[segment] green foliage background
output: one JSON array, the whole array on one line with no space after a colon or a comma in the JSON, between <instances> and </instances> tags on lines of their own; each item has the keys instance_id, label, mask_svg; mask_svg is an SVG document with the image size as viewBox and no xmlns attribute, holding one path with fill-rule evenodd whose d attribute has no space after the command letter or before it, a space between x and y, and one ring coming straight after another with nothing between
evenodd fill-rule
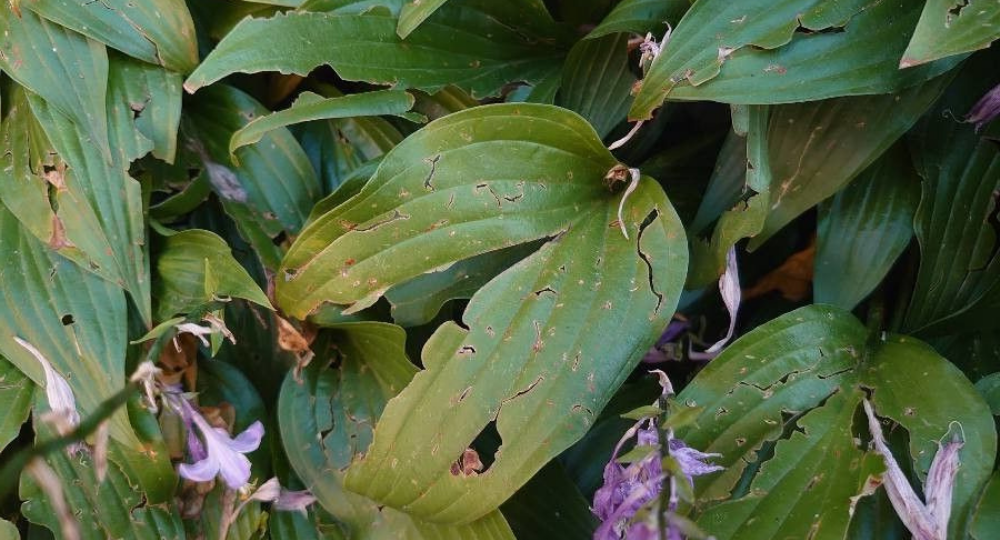
<instances>
[{"instance_id":1,"label":"green foliage background","mask_svg":"<svg viewBox=\"0 0 1000 540\"><path fill-rule=\"evenodd\" d=\"M589 506L613 447L631 423L619 415L656 399L650 367L665 368L695 421L677 432L693 448L719 454L726 471L698 478L685 515L718 539L905 538L907 534L883 492L864 489L885 467L873 449L860 404L868 396L890 430L890 444L919 493L939 443L959 430L963 439L948 538L984 540L1000 536L996 416L1000 411L1000 219L1000 121L977 128L964 117L1000 79L1000 4L995 0L215 0L13 0L0 11L0 462L54 435L41 417L47 409L43 368L14 338L32 343L70 384L83 418L99 412L145 357L156 358L173 325L218 316L236 339L200 347L192 372L201 403L230 409L235 432L261 419L268 434L252 458L255 485L273 477L318 497L307 513L288 512L250 501L228 530L227 539L353 538L476 539L587 538L598 526ZM107 474L89 452L47 454L84 538L214 538L234 496L220 484L192 496L176 474L178 427L144 410L136 398L110 415ZM53 502L26 473L16 486L0 485L0 539L63 537ZM728 321L715 287L735 246L744 292L735 341L707 364L694 353L724 334ZM485 462L479 474L456 474L456 461L471 447ZM656 343L675 317L690 323L676 344ZM659 367L640 363L654 346L672 359Z\"/></svg>"}]
</instances>

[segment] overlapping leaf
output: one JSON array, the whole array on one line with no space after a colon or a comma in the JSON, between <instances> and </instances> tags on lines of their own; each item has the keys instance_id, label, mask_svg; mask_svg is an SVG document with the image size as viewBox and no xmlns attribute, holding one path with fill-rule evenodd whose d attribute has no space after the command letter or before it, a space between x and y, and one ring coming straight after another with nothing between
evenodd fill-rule
<instances>
[{"instance_id":1,"label":"overlapping leaf","mask_svg":"<svg viewBox=\"0 0 1000 540\"><path fill-rule=\"evenodd\" d=\"M814 299L817 303L829 303L850 311L867 296L883 279L897 258L909 243L913 235L912 221L919 199L919 179L913 170L908 152L901 146L896 146L862 173L859 178L837 194L829 203L821 206L817 234L818 238L815 262Z\"/></svg>"},{"instance_id":2,"label":"overlapping leaf","mask_svg":"<svg viewBox=\"0 0 1000 540\"><path fill-rule=\"evenodd\" d=\"M637 78L629 71L627 34L617 35L595 40L582 40L571 49L563 68L559 104L578 113L589 121L602 139L619 123L625 119L631 97L630 92Z\"/></svg>"},{"instance_id":3,"label":"overlapping leaf","mask_svg":"<svg viewBox=\"0 0 1000 540\"><path fill-rule=\"evenodd\" d=\"M77 522L81 540L105 540L109 538L126 538L140 540L184 540L185 536L180 516L172 501L164 504L151 504L145 499L146 493L136 489L135 477L128 475L128 469L123 470L114 459L109 461L105 479L99 482L94 457L87 451L77 452L71 455L64 451L50 453L45 460L58 478L68 510ZM21 513L31 522L43 525L61 538L66 537L60 526L54 506L31 477L26 472L21 478L19 496L26 501L21 506ZM36 426L45 438L53 436L44 426ZM119 442L111 441L112 455L117 451Z\"/></svg>"},{"instance_id":4,"label":"overlapping leaf","mask_svg":"<svg viewBox=\"0 0 1000 540\"><path fill-rule=\"evenodd\" d=\"M900 68L915 66L948 56L986 48L1000 36L1000 4L987 0L929 0L925 5L914 33L900 62Z\"/></svg>"},{"instance_id":5,"label":"overlapping leaf","mask_svg":"<svg viewBox=\"0 0 1000 540\"><path fill-rule=\"evenodd\" d=\"M220 237L208 231L194 229L177 233L166 238L158 254L156 265L158 277L153 293L157 301L156 320L163 321L180 314L187 313L220 298L229 297L243 298L270 309L270 302L247 272L230 254L228 245Z\"/></svg>"},{"instance_id":6,"label":"overlapping leaf","mask_svg":"<svg viewBox=\"0 0 1000 540\"><path fill-rule=\"evenodd\" d=\"M856 433L855 418L865 393L869 391L877 414L897 422L909 432L909 453L918 476L923 480L939 444L956 422L963 427L964 441L953 501L949 537L964 537L970 513L991 472L996 450L996 434L988 408L959 370L921 342L900 335L869 342L867 330L848 313L832 307L809 306L775 319L742 337L708 365L677 398L683 402L705 408L695 425L677 433L692 447L723 455L715 460L727 470L698 480L695 487L703 500L734 499L704 509L698 523L719 538L766 539L778 534L793 537L842 538L849 526L851 498L863 492L868 476L881 473L881 458L862 445Z\"/></svg>"},{"instance_id":7,"label":"overlapping leaf","mask_svg":"<svg viewBox=\"0 0 1000 540\"><path fill-rule=\"evenodd\" d=\"M665 99L708 100L747 104L784 103L823 99L838 96L897 92L949 70L958 62L958 58L901 71L896 67L919 15L920 4L904 0L855 0L833 3L815 0L749 1L711 0L694 4L673 33L669 44L654 61L629 114L632 119L647 119Z\"/></svg>"},{"instance_id":8,"label":"overlapping leaf","mask_svg":"<svg viewBox=\"0 0 1000 540\"><path fill-rule=\"evenodd\" d=\"M395 115L414 118L413 114L405 114L413 106L414 98L409 94L402 91L385 90L337 97L326 98L311 92L305 92L299 96L290 108L256 118L233 134L229 147L230 155L234 154L237 149L257 142L268 132L297 123L316 120L388 115Z\"/></svg>"},{"instance_id":9,"label":"overlapping leaf","mask_svg":"<svg viewBox=\"0 0 1000 540\"><path fill-rule=\"evenodd\" d=\"M457 113L427 125L387 155L373 178L359 194L311 222L290 250L277 279L276 298L286 313L302 318L325 302L351 306L351 312L372 304L391 286L482 253L543 238L558 237L478 291L464 316L469 331L451 323L440 328L423 352L426 369L387 407L367 456L348 473L347 485L384 503L436 521L470 522L493 510L547 461L582 435L592 420L668 321L677 300L686 265L686 251L679 221L659 187L649 179L642 180L623 208L629 239L624 239L616 217L621 196L605 187L605 175L625 174L584 120L565 110L543 105L512 104L481 107ZM488 473L474 477L452 476L451 465L493 419L505 443Z\"/></svg>"},{"instance_id":10,"label":"overlapping leaf","mask_svg":"<svg viewBox=\"0 0 1000 540\"><path fill-rule=\"evenodd\" d=\"M183 124L185 139L197 156L213 190L220 198L226 210L237 224L244 239L253 246L265 267L273 269L279 265L281 250L272 240L283 232L294 234L299 231L320 195L320 188L316 175L300 145L286 128L278 128L270 131L257 142L236 150L237 164L230 160L229 147L233 134L256 118L269 113L264 107L246 93L229 86L215 85L194 97L187 106Z\"/></svg>"},{"instance_id":11,"label":"overlapping leaf","mask_svg":"<svg viewBox=\"0 0 1000 540\"><path fill-rule=\"evenodd\" d=\"M139 2L124 0L28 0L20 3L21 7L35 12L39 15L143 61L160 65L179 73L189 73L198 62L194 23L183 0L146 0Z\"/></svg>"},{"instance_id":12,"label":"overlapping leaf","mask_svg":"<svg viewBox=\"0 0 1000 540\"><path fill-rule=\"evenodd\" d=\"M795 218L821 201L833 195L871 164L910 128L942 92L952 77L944 76L928 83L893 94L842 98L776 107L770 126L769 136L772 179L772 199L763 231L752 241L751 248L758 246Z\"/></svg>"},{"instance_id":13,"label":"overlapping leaf","mask_svg":"<svg viewBox=\"0 0 1000 540\"><path fill-rule=\"evenodd\" d=\"M397 327L382 323L353 323L340 326L330 336L338 352L336 367L329 369L316 360L303 374L303 380L298 383L291 374L285 379L278 405L278 416L284 445L293 468L323 507L348 529L350 538L387 538L497 540L514 538L503 517L497 510L473 524L454 526L427 523L391 508L383 508L374 501L346 490L342 484L343 471L355 455L363 452L371 441L372 431L385 404L407 384L416 371L405 355L403 344L405 334Z\"/></svg>"},{"instance_id":14,"label":"overlapping leaf","mask_svg":"<svg viewBox=\"0 0 1000 540\"><path fill-rule=\"evenodd\" d=\"M968 110L992 82L982 75L996 72L996 62L986 58L968 65L947 93L913 132L913 153L918 172L923 179L921 201L915 220L916 237L921 247L920 267L906 318L905 328L938 334L949 330L968 331L978 327L985 329L995 328L994 310L1000 305L1000 259L997 255L998 238L995 226L997 202L996 193L1000 186L1000 151L992 141L980 137L970 124L964 124L944 112Z\"/></svg>"},{"instance_id":15,"label":"overlapping leaf","mask_svg":"<svg viewBox=\"0 0 1000 540\"><path fill-rule=\"evenodd\" d=\"M641 35L651 31L657 39L668 29L667 24L676 25L690 6L689 0L624 0L619 3L613 9L596 28L587 35L588 40L614 33L625 32L637 33Z\"/></svg>"},{"instance_id":16,"label":"overlapping leaf","mask_svg":"<svg viewBox=\"0 0 1000 540\"><path fill-rule=\"evenodd\" d=\"M448 3L403 41L396 34L397 18L380 10L357 13L294 12L269 19L245 19L230 32L186 81L185 88L192 92L235 72L277 71L304 74L321 65L330 64L342 78L433 92L451 83L479 97L496 95L505 84L514 81L536 82L556 69L565 51L556 45L563 40L564 31L550 21L527 19L515 9L524 2L498 3L487 0L462 0ZM268 47L256 47L260 42L268 42Z\"/></svg>"}]
</instances>

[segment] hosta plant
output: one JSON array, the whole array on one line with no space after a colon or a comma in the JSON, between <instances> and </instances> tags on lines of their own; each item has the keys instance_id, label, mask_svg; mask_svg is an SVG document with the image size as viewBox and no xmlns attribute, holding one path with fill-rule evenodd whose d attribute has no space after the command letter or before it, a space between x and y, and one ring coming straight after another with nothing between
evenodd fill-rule
<instances>
[{"instance_id":1,"label":"hosta plant","mask_svg":"<svg viewBox=\"0 0 1000 540\"><path fill-rule=\"evenodd\" d=\"M996 466L1000 384L1000 125L1000 4L995 0L142 0L10 0L0 13L0 539L584 539L990 539L1000 537L1000 474Z\"/></svg>"}]
</instances>

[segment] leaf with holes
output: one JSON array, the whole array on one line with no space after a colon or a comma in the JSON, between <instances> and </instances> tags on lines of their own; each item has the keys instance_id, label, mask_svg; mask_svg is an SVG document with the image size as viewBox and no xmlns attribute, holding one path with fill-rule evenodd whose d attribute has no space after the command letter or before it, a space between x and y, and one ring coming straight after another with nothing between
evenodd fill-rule
<instances>
[{"instance_id":1,"label":"leaf with holes","mask_svg":"<svg viewBox=\"0 0 1000 540\"><path fill-rule=\"evenodd\" d=\"M684 100L708 100L745 104L773 104L815 100L847 95L894 93L927 80L954 67L961 58L954 58L908 70L897 70L897 64L919 15L921 4L904 0L853 0L832 3L821 0L742 1L710 0L695 3L681 21L664 50L654 61L629 113L631 119L647 119L666 98Z\"/></svg>"},{"instance_id":2,"label":"leaf with holes","mask_svg":"<svg viewBox=\"0 0 1000 540\"><path fill-rule=\"evenodd\" d=\"M477 107L439 119L405 140L385 157L376 173L357 195L312 221L289 250L276 281L276 300L285 312L301 319L325 303L349 306L351 313L372 304L390 287L480 254L540 239L550 239L541 249L498 276L475 294L464 316L465 328L451 322L439 328L423 351L425 369L386 409L368 454L348 472L347 486L381 502L436 521L468 523L492 511L549 460L578 439L669 321L685 275L687 250L679 220L658 184L644 177L618 214L626 168L616 162L587 123L572 112L546 105L512 104ZM504 446L486 475L453 475L452 466L479 433L495 420Z\"/></svg>"},{"instance_id":3,"label":"leaf with holes","mask_svg":"<svg viewBox=\"0 0 1000 540\"><path fill-rule=\"evenodd\" d=\"M468 525L452 526L428 523L391 508L382 508L376 502L344 489L342 472L356 455L364 452L371 441L373 428L386 403L410 381L416 370L406 357L404 347L405 332L390 324L365 322L339 325L320 339L329 340L320 347L314 346L321 361L315 359L298 382L291 373L286 378L280 394L277 411L282 440L292 467L321 505L349 530L351 538L379 538L400 537L422 539L512 540L513 536L503 517L498 511ZM335 368L326 368L329 362L335 362Z\"/></svg>"},{"instance_id":4,"label":"leaf with holes","mask_svg":"<svg viewBox=\"0 0 1000 540\"><path fill-rule=\"evenodd\" d=\"M1000 36L1000 3L990 0L929 0L925 5L914 33L900 62L901 69L923 64L941 58L986 48Z\"/></svg>"},{"instance_id":5,"label":"leaf with holes","mask_svg":"<svg viewBox=\"0 0 1000 540\"><path fill-rule=\"evenodd\" d=\"M919 180L911 164L909 154L904 146L897 145L867 169L854 181L828 202L820 206L813 287L815 302L832 304L847 310L853 309L881 282L913 236L913 218L919 199Z\"/></svg>"},{"instance_id":6,"label":"leaf with holes","mask_svg":"<svg viewBox=\"0 0 1000 540\"><path fill-rule=\"evenodd\" d=\"M882 458L862 445L860 437L869 438L864 422L857 422L862 398L869 393L877 415L895 421L909 432L909 459L922 482L941 441L957 423L962 426L965 443L960 453L961 464L955 485L949 537L963 538L979 493L991 474L996 451L996 431L987 405L962 373L928 346L910 337L892 335L871 341L867 330L850 313L832 307L808 306L772 320L739 339L714 360L678 395L678 400L704 409L694 425L677 432L693 448L722 455L714 461L727 469L695 480L701 506L696 511L699 525L720 539L768 539L777 534L798 538L843 538L849 526L851 499L863 493L870 476L882 474Z\"/></svg>"},{"instance_id":7,"label":"leaf with holes","mask_svg":"<svg viewBox=\"0 0 1000 540\"><path fill-rule=\"evenodd\" d=\"M61 485L66 508L77 524L80 540L105 540L109 538L126 538L138 540L181 540L185 538L181 517L173 500L151 503L146 492L137 488L134 468L119 466L117 458L121 450L120 443L112 440L109 444L109 460L103 481L98 480L95 459L89 451L70 453L63 451L51 452L44 458ZM25 501L21 507L22 515L33 523L43 525L54 533L57 538L71 538L62 528L54 505L29 474L22 473L18 495ZM54 436L47 424L40 423L35 426L40 433L39 440L47 440Z\"/></svg>"},{"instance_id":8,"label":"leaf with holes","mask_svg":"<svg viewBox=\"0 0 1000 540\"><path fill-rule=\"evenodd\" d=\"M0 353L42 389L47 381L42 366L34 355L15 341L16 337L30 344L67 380L73 392L81 416L85 417L125 385L127 309L124 293L117 287L50 251L26 231L6 207L0 204L0 272L4 284L0 293ZM117 442L128 459L140 454L143 465L132 477L152 493L150 497L162 502L164 490L171 490L174 477L171 465L164 454L155 459L160 446L139 439L129 422L128 414L122 408L108 420L110 438Z\"/></svg>"},{"instance_id":9,"label":"leaf with holes","mask_svg":"<svg viewBox=\"0 0 1000 540\"><path fill-rule=\"evenodd\" d=\"M446 4L403 40L396 35L397 19L383 10L354 13L291 12L268 19L243 19L218 45L185 83L185 89L193 92L232 73L271 71L306 74L318 66L330 64L343 79L390 85L400 89L419 89L432 92L451 84L467 90L477 97L497 95L506 83L517 81L536 82L557 68L564 54L565 29L552 22L543 9L539 18L527 18L525 13L539 13L535 1L497 2L490 0L467 0ZM268 48L256 47L259 42L269 42Z\"/></svg>"}]
</instances>

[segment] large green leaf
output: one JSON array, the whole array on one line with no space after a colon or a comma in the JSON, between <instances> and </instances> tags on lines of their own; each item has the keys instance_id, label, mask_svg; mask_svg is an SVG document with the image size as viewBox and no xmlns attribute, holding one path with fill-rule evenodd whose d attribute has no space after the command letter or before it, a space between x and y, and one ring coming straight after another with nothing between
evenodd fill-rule
<instances>
[{"instance_id":1,"label":"large green leaf","mask_svg":"<svg viewBox=\"0 0 1000 540\"><path fill-rule=\"evenodd\" d=\"M107 139L106 97L108 80L108 55L103 45L56 24L46 21L31 11L22 9L19 17L9 5L0 8L0 69L20 84L45 100L57 111L77 124L85 135L101 147ZM110 149L103 147L102 152L103 157L110 157Z\"/></svg>"},{"instance_id":2,"label":"large green leaf","mask_svg":"<svg viewBox=\"0 0 1000 540\"><path fill-rule=\"evenodd\" d=\"M400 328L382 323L350 323L329 331L332 347L318 353L326 362L316 359L297 382L291 373L285 380L278 404L278 416L282 439L290 462L298 475L326 510L346 527L351 538L381 539L385 538L497 540L514 538L501 513L495 512L472 524L459 526L430 524L390 508L383 508L374 501L346 490L342 483L343 471L357 454L363 452L371 441L373 428L385 404L407 384L417 369L406 358L404 350L405 335ZM329 361L336 361L336 368L326 368Z\"/></svg>"},{"instance_id":3,"label":"large green leaf","mask_svg":"<svg viewBox=\"0 0 1000 540\"><path fill-rule=\"evenodd\" d=\"M553 461L543 468L509 500L500 508L517 537L523 539L575 540L592 537L598 523L588 504L559 461Z\"/></svg>"},{"instance_id":4,"label":"large green leaf","mask_svg":"<svg viewBox=\"0 0 1000 540\"><path fill-rule=\"evenodd\" d=\"M265 295L247 272L231 255L229 246L217 235L208 231L194 229L177 233L165 238L156 260L156 267L159 278L155 283L153 294L157 302L155 313L156 320L163 321L180 314L184 314L203 306L221 297L243 298L270 309L270 303Z\"/></svg>"},{"instance_id":5,"label":"large green leaf","mask_svg":"<svg viewBox=\"0 0 1000 540\"><path fill-rule=\"evenodd\" d=\"M18 436L23 423L27 420L30 413L34 384L11 363L0 357L0 411L5 411L0 421L0 453L13 440Z\"/></svg>"},{"instance_id":6,"label":"large green leaf","mask_svg":"<svg viewBox=\"0 0 1000 540\"><path fill-rule=\"evenodd\" d=\"M920 4L906 0L853 0L833 3L820 0L743 1L709 0L695 3L674 31L669 44L654 61L628 116L635 120L646 119L666 99L706 100L750 104L771 104L823 99L838 96L897 92L949 70L959 59L952 59L907 70L898 70L897 65L919 15Z\"/></svg>"},{"instance_id":7,"label":"large green leaf","mask_svg":"<svg viewBox=\"0 0 1000 540\"><path fill-rule=\"evenodd\" d=\"M276 269L282 251L272 240L282 233L297 234L306 220L313 205L320 197L320 187L316 175L300 145L286 128L273 129L255 143L236 150L236 163L230 160L229 145L234 134L253 119L270 112L244 92L225 85L215 85L196 95L187 104L182 122L183 134L197 155L213 189L220 199L227 212L236 222L244 239L253 246L266 268Z\"/></svg>"},{"instance_id":8,"label":"large green leaf","mask_svg":"<svg viewBox=\"0 0 1000 540\"><path fill-rule=\"evenodd\" d=\"M0 352L37 385L44 388L46 381L42 367L33 354L14 341L15 336L32 345L68 382L73 391L80 414L85 417L96 409L100 403L121 389L125 385L126 337L126 300L120 289L52 252L24 230L12 214L0 204L0 272L3 282L0 316ZM118 410L108 421L109 432L117 452L113 458L133 480L141 484L150 500L160 502L169 497L175 477L169 460L157 443L139 439L130 424L125 410Z\"/></svg>"},{"instance_id":9,"label":"large green leaf","mask_svg":"<svg viewBox=\"0 0 1000 540\"><path fill-rule=\"evenodd\" d=\"M521 21L514 8L524 2L493 2L489 0L454 0L439 10L403 41L396 34L397 19L381 10L358 13L329 13L295 12L268 19L245 19L230 32L186 81L185 88L191 93L234 72L278 71L304 74L321 65L330 64L342 78L433 92L451 83L469 91L476 97L496 95L505 84L514 81L537 82L557 67L565 51L549 43L563 41L563 30L544 20ZM267 47L256 46L263 42L269 43Z\"/></svg>"},{"instance_id":10,"label":"large green leaf","mask_svg":"<svg viewBox=\"0 0 1000 540\"><path fill-rule=\"evenodd\" d=\"M20 5L37 13L43 17L146 62L161 65L176 72L189 73L198 62L194 24L183 0L146 0L139 2L124 0L102 0L98 2L83 0L27 0Z\"/></svg>"},{"instance_id":11,"label":"large green leaf","mask_svg":"<svg viewBox=\"0 0 1000 540\"><path fill-rule=\"evenodd\" d=\"M651 31L658 39L667 29L667 24L676 25L690 6L689 0L623 0L612 10L596 28L587 35L587 39L592 39L614 33L625 32L635 33L643 35Z\"/></svg>"},{"instance_id":12,"label":"large green leaf","mask_svg":"<svg viewBox=\"0 0 1000 540\"><path fill-rule=\"evenodd\" d=\"M764 230L751 242L751 249L756 248L783 227L807 210L836 193L870 165L911 127L940 94L951 78L946 76L895 94L842 98L775 107L769 133L772 180L772 196Z\"/></svg>"},{"instance_id":13,"label":"large green leaf","mask_svg":"<svg viewBox=\"0 0 1000 540\"><path fill-rule=\"evenodd\" d=\"M94 457L87 451L73 452L57 451L47 455L45 460L58 478L68 510L77 522L81 540L105 540L109 538L124 538L140 540L181 540L185 538L182 522L173 501L150 505L146 493L136 488L135 479L122 469L114 459L109 460L104 481L98 480ZM45 494L27 473L22 473L19 494L24 501L20 511L31 522L43 525L55 533L57 538L63 538L56 512ZM53 436L46 427L36 425L45 439ZM119 443L113 440L110 444L112 457L118 449Z\"/></svg>"},{"instance_id":14,"label":"large green leaf","mask_svg":"<svg viewBox=\"0 0 1000 540\"><path fill-rule=\"evenodd\" d=\"M923 180L921 201L915 220L915 233L921 248L920 267L904 325L908 330L930 333L996 328L995 310L1000 304L1000 259L997 255L997 192L1000 188L1000 150L995 143L978 135L972 125L959 122L948 112L968 110L993 82L983 74L994 73L999 63L985 59L978 63L970 63L946 94L912 132L913 154L917 170Z\"/></svg>"},{"instance_id":15,"label":"large green leaf","mask_svg":"<svg viewBox=\"0 0 1000 540\"><path fill-rule=\"evenodd\" d=\"M904 146L897 145L862 173L859 178L837 194L829 203L820 206L815 263L814 300L819 303L829 303L847 310L853 309L881 282L913 236L913 219L919 200L919 179L912 167L909 155Z\"/></svg>"},{"instance_id":16,"label":"large green leaf","mask_svg":"<svg viewBox=\"0 0 1000 540\"><path fill-rule=\"evenodd\" d=\"M17 337L33 345L71 385L82 417L125 385L126 307L124 294L116 287L50 251L27 232L6 208L0 204L0 272L4 285L2 289L3 307L0 311L0 352L41 388L46 386L43 368L31 353L13 340ZM122 411L110 419L110 432L113 437L134 448L141 446Z\"/></svg>"},{"instance_id":17,"label":"large green leaf","mask_svg":"<svg viewBox=\"0 0 1000 540\"><path fill-rule=\"evenodd\" d=\"M4 519L0 518L0 538L7 540L20 540L20 534L16 526L12 523Z\"/></svg>"},{"instance_id":18,"label":"large green leaf","mask_svg":"<svg viewBox=\"0 0 1000 540\"><path fill-rule=\"evenodd\" d=\"M287 109L256 118L234 133L229 146L230 154L234 154L238 148L258 142L268 132L297 123L316 120L387 115L403 115L413 106L414 98L404 91L386 90L327 98L311 92L305 92Z\"/></svg>"},{"instance_id":19,"label":"large green leaf","mask_svg":"<svg viewBox=\"0 0 1000 540\"><path fill-rule=\"evenodd\" d=\"M628 54L628 38L625 33L595 40L581 40L571 49L563 68L559 104L578 113L589 121L601 138L605 137L619 123L625 119L631 98L630 93L636 78L629 69Z\"/></svg>"},{"instance_id":20,"label":"large green leaf","mask_svg":"<svg viewBox=\"0 0 1000 540\"><path fill-rule=\"evenodd\" d=\"M169 163L173 163L177 149L177 137L181 112L182 80L180 75L149 64L125 57L111 51L108 90L108 106L109 122L116 135L111 141L112 150L120 152L122 164L126 164L149 153L156 157Z\"/></svg>"},{"instance_id":21,"label":"large green leaf","mask_svg":"<svg viewBox=\"0 0 1000 540\"><path fill-rule=\"evenodd\" d=\"M616 206L617 197L606 188L603 178L616 163L583 118L551 106L520 104L481 107L460 112L434 122L404 141L385 157L372 180L356 196L310 222L285 257L276 287L276 299L284 311L301 319L324 302L337 304L372 303L391 286L475 255L558 234L588 216ZM630 229L635 230L647 214L631 215Z\"/></svg>"},{"instance_id":22,"label":"large green leaf","mask_svg":"<svg viewBox=\"0 0 1000 540\"><path fill-rule=\"evenodd\" d=\"M648 178L641 181L622 212L631 240L624 239L617 222L619 196L606 190L604 177L617 164L585 121L568 111L545 105L509 104L469 109L433 122L393 149L359 194L311 222L291 248L276 281L276 298L284 311L300 319L324 303L351 305L355 311L374 302L388 287L482 253L542 238L559 237L492 281L475 295L464 317L470 332L452 323L441 327L424 351L425 371L388 407L367 457L348 474L348 485L380 501L438 521L471 521L493 510L549 459L577 439L668 321L677 300L687 260L680 223L659 187ZM488 473L475 478L451 477L450 466L498 413L498 428L505 447ZM387 494L387 484L403 474L408 490ZM418 455L417 448L440 448L429 456ZM389 472L382 467L390 461L402 465ZM421 419L407 418L416 409L422 410ZM550 404L533 414L539 403Z\"/></svg>"},{"instance_id":23,"label":"large green leaf","mask_svg":"<svg viewBox=\"0 0 1000 540\"><path fill-rule=\"evenodd\" d=\"M1000 36L1000 3L990 0L927 0L915 31L900 62L900 68L907 68L948 56L986 48Z\"/></svg>"},{"instance_id":24,"label":"large green leaf","mask_svg":"<svg viewBox=\"0 0 1000 540\"><path fill-rule=\"evenodd\" d=\"M739 339L714 360L677 396L681 402L704 408L694 426L677 432L693 448L722 454L715 462L726 467L726 471L701 478L695 483L700 500L733 499L703 509L698 523L718 538L769 539L780 533L783 537L843 538L849 526L851 498L862 493L869 476L881 473L881 457L863 446L855 422L862 398L869 392L877 414L894 420L909 432L909 454L918 477L924 479L941 440L948 435L954 423L961 424L965 443L960 453L961 466L956 478L949 537L963 538L978 495L991 473L996 451L996 432L987 405L960 371L926 345L909 337L892 335L870 340L868 331L850 314L833 307L809 306L775 319Z\"/></svg>"}]
</instances>

